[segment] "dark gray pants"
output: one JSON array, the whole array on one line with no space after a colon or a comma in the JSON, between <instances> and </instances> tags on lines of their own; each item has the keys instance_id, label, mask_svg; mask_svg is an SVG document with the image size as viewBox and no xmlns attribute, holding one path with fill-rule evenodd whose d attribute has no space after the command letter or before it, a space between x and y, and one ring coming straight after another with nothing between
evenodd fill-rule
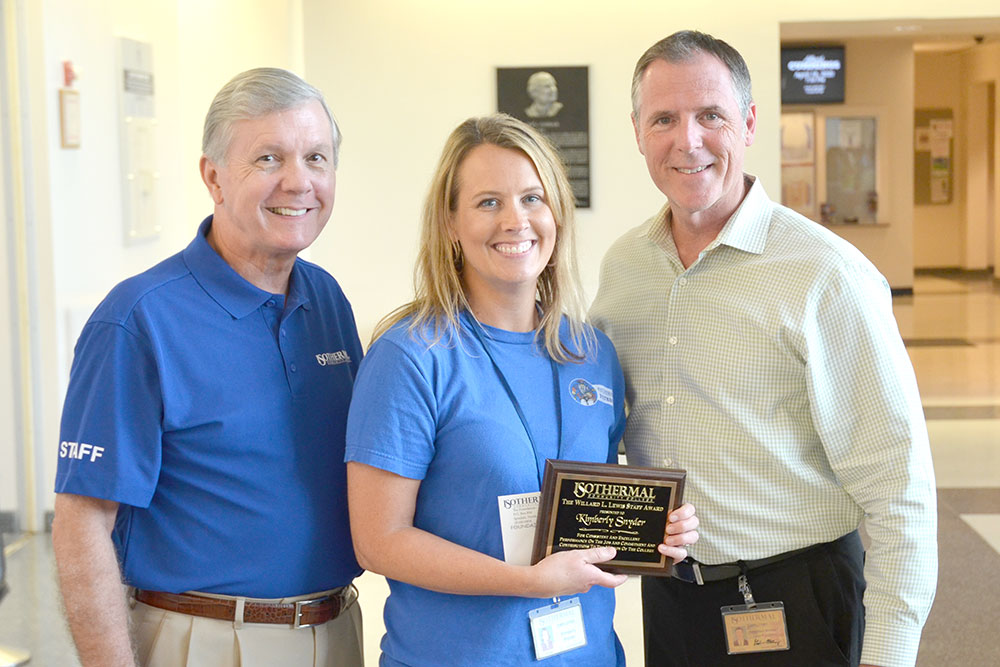
<instances>
[{"instance_id":1,"label":"dark gray pants","mask_svg":"<svg viewBox=\"0 0 1000 667\"><path fill-rule=\"evenodd\" d=\"M776 563L749 571L748 579L756 603L780 601L784 603L790 650L777 652L728 655L720 607L745 603L734 578L698 586L671 578L643 577L642 591L645 654L647 667L716 667L721 666L788 667L855 666L859 665L864 626L863 594L865 587L863 572L864 553L858 533L854 531L832 542L818 545L807 551Z\"/></svg>"}]
</instances>

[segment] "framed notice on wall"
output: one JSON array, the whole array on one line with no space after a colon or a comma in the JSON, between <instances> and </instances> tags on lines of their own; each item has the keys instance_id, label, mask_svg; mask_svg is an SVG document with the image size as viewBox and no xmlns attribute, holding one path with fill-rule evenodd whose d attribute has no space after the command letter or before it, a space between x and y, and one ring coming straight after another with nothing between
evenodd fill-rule
<instances>
[{"instance_id":1,"label":"framed notice on wall","mask_svg":"<svg viewBox=\"0 0 1000 667\"><path fill-rule=\"evenodd\" d=\"M578 208L590 208L589 96L588 85L588 68L584 66L565 67L535 66L537 67L497 68L497 110L529 123L547 137L557 148L566 166Z\"/></svg>"},{"instance_id":2,"label":"framed notice on wall","mask_svg":"<svg viewBox=\"0 0 1000 667\"><path fill-rule=\"evenodd\" d=\"M122 181L124 237L128 245L157 237L161 230L158 218L158 201L160 193L158 161L156 153L158 124L155 113L155 99L156 83L154 75L151 44L122 37L118 39L119 57L115 78L118 84L121 175Z\"/></svg>"},{"instance_id":3,"label":"framed notice on wall","mask_svg":"<svg viewBox=\"0 0 1000 667\"><path fill-rule=\"evenodd\" d=\"M786 112L781 115L782 194L781 203L812 219L816 218L816 167L815 118L813 112Z\"/></svg>"},{"instance_id":4,"label":"framed notice on wall","mask_svg":"<svg viewBox=\"0 0 1000 667\"><path fill-rule=\"evenodd\" d=\"M80 95L78 91L70 89L60 89L59 93L60 111L60 135L62 148L80 148L81 143L80 100Z\"/></svg>"},{"instance_id":5,"label":"framed notice on wall","mask_svg":"<svg viewBox=\"0 0 1000 667\"><path fill-rule=\"evenodd\" d=\"M948 204L952 202L954 123L952 110L948 108L926 109L915 109L914 130L914 203L918 205Z\"/></svg>"}]
</instances>

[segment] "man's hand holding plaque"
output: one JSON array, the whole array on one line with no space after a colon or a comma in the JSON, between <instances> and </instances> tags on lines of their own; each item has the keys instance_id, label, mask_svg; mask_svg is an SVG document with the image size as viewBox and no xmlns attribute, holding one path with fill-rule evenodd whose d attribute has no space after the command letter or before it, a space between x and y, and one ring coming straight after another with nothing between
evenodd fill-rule
<instances>
[{"instance_id":1,"label":"man's hand holding plaque","mask_svg":"<svg viewBox=\"0 0 1000 667\"><path fill-rule=\"evenodd\" d=\"M604 570L615 573L666 576L670 575L673 561L685 557L684 547L698 524L692 508L687 506L679 510L686 472L679 470L550 460L546 462L532 557L532 564L555 552L605 546L615 547L615 558L599 565ZM683 515L668 536L668 516L676 510Z\"/></svg>"}]
</instances>

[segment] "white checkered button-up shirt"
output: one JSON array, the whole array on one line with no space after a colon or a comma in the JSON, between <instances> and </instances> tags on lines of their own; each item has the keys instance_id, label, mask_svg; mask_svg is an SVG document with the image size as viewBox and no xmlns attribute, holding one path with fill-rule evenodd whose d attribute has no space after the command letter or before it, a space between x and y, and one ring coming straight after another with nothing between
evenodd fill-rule
<instances>
[{"instance_id":1,"label":"white checkered button-up shirt","mask_svg":"<svg viewBox=\"0 0 1000 667\"><path fill-rule=\"evenodd\" d=\"M866 561L866 627L862 662L889 667L914 664L921 629L934 596L937 568L935 487L927 434L913 370L892 315L889 284L857 249L825 228L769 200L760 182L754 182L743 202L715 240L684 270L666 222L669 206L615 242L604 260L599 291L591 310L592 322L613 340L625 372L629 418L624 440L628 462L635 465L682 468L688 472L684 499L695 504L701 521L699 542L689 550L696 560L713 564L762 558L835 539L855 529L864 520L871 542Z\"/></svg>"}]
</instances>

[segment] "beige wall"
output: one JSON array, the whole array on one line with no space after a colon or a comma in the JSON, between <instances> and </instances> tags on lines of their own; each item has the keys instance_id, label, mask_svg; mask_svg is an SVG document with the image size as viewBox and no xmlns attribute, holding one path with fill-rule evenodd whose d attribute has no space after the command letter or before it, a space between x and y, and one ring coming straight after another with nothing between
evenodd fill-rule
<instances>
[{"instance_id":1,"label":"beige wall","mask_svg":"<svg viewBox=\"0 0 1000 667\"><path fill-rule=\"evenodd\" d=\"M991 125L988 116L992 111L988 109L992 83L968 81L965 87L964 140L965 148L965 212L963 240L962 267L973 270L982 270L993 263L986 258L992 250L989 239L991 229L989 204L991 171L990 159Z\"/></svg>"},{"instance_id":2,"label":"beige wall","mask_svg":"<svg viewBox=\"0 0 1000 667\"><path fill-rule=\"evenodd\" d=\"M19 463L17 453L13 445L20 437L18 420L21 416L15 407L19 402L14 399L17 395L16 379L21 375L15 351L18 343L17 310L16 299L12 299L15 263L12 244L8 243L6 222L0 240L0 320L13 323L15 327L0 326L0 443L10 443L6 446L0 445L0 511L7 512L18 506L18 479ZM8 154L4 136L0 131L0 211L7 211L8 202L4 185L8 170L7 160L1 157ZM6 105L7 100L0 100L0 104ZM4 22L0 15L0 26ZM4 5L0 1L0 11Z\"/></svg>"},{"instance_id":3,"label":"beige wall","mask_svg":"<svg viewBox=\"0 0 1000 667\"><path fill-rule=\"evenodd\" d=\"M965 203L965 133L962 72L963 58L961 54L922 53L916 55L914 108L951 108L954 114L956 136L953 145L953 199L949 205L914 205L914 237L915 265L920 268L959 267L963 262Z\"/></svg>"},{"instance_id":4,"label":"beige wall","mask_svg":"<svg viewBox=\"0 0 1000 667\"><path fill-rule=\"evenodd\" d=\"M592 208L578 212L580 263L588 296L595 295L600 261L613 240L654 213L663 204L663 196L652 184L636 147L630 120L629 87L635 61L646 47L675 29L696 25L724 37L743 53L753 67L755 96L760 100L757 138L747 157L747 170L759 175L772 193L779 194L778 118L778 25L775 20L747 21L744 10L712 11L669 3L641 2L643 21L634 21L622 7L596 2L539 2L516 0L502 4L454 2L415 3L393 0L338 4L317 0L304 0L306 75L325 91L346 135L338 177L337 203L329 226L317 243L314 258L335 273L354 305L363 339L380 317L412 296L412 278L419 214L430 176L448 133L466 117L495 112L495 70L496 66L589 65L592 183Z\"/></svg>"},{"instance_id":5,"label":"beige wall","mask_svg":"<svg viewBox=\"0 0 1000 667\"><path fill-rule=\"evenodd\" d=\"M55 358L54 273L49 205L49 183L45 149L49 140L45 115L47 90L36 83L44 79L42 4L3 0L5 61L3 105L10 134L6 136L1 157L10 187L4 196L12 216L3 215L3 233L12 243L4 263L14 308L0 322L9 322L10 346L3 353L11 353L9 368L20 371L0 388L0 400L11 409L10 435L0 440L0 462L16 461L17 489L17 505L2 508L18 512L21 528L34 529L40 526L43 507L39 491L46 482L44 466L37 464L43 442L53 439L59 412L55 397L58 376Z\"/></svg>"},{"instance_id":6,"label":"beige wall","mask_svg":"<svg viewBox=\"0 0 1000 667\"><path fill-rule=\"evenodd\" d=\"M915 107L951 107L955 118L953 202L947 205L914 206L915 265L919 268L954 267L976 270L1000 265L1000 251L996 246L996 224L995 201L988 199L1000 191L1000 161L996 149L1000 142L995 119L997 111L993 106L993 123L987 118L990 87L995 91L1000 83L1000 45L991 44L949 54L918 54L916 60ZM989 155L987 148L992 140L993 156Z\"/></svg>"},{"instance_id":7,"label":"beige wall","mask_svg":"<svg viewBox=\"0 0 1000 667\"><path fill-rule=\"evenodd\" d=\"M49 168L53 185L51 199L57 293L56 309L64 323L71 310L87 315L101 297L122 278L142 270L186 245L201 218L211 212L211 203L200 180L198 168L202 119L214 93L234 74L246 68L267 64L288 67L300 65L301 43L293 43L292 5L290 0L231 0L212 2L161 0L154 2L45 0L46 86L55 101L55 91L61 84L61 60L72 60L82 75L74 87L80 91L82 114L82 147L78 150L63 150L56 139L48 145ZM156 158L160 171L157 208L162 231L158 238L132 245L124 244L120 179L117 50L118 36L146 42L152 45L157 122ZM49 137L58 138L58 111L54 104L48 111Z\"/></svg>"},{"instance_id":8,"label":"beige wall","mask_svg":"<svg viewBox=\"0 0 1000 667\"><path fill-rule=\"evenodd\" d=\"M373 0L363 3L331 3L324 0L304 0L306 75L327 93L347 137L338 182L338 200L329 229L317 243L314 257L336 274L354 303L363 336L381 316L410 297L419 212L432 168L448 132L466 117L495 111L495 66L587 65L590 69L592 208L578 213L581 265L588 295L595 294L600 260L612 240L650 215L662 204L662 195L652 186L636 148L629 120L628 87L634 62L647 45L677 29L695 27L728 40L745 55L752 71L759 116L757 140L748 153L747 170L760 176L772 196L779 196L779 27L781 21L857 20L907 16L971 16L995 13L993 3L960 1L946 5L924 2L843 3L835 7L784 0L764 5L726 2L710 7L638 0L623 7L603 2L513 0L502 5L446 0L413 4L405 0ZM904 41L883 40L848 50L852 96L882 104L891 95L891 181L884 205L894 208L889 228L837 230L864 251L896 287L911 287L913 267L912 166L913 58Z\"/></svg>"},{"instance_id":9,"label":"beige wall","mask_svg":"<svg viewBox=\"0 0 1000 667\"><path fill-rule=\"evenodd\" d=\"M965 80L968 85L991 83L993 92L993 120L992 124L993 146L992 169L987 165L987 177L992 181L993 205L991 210L984 212L975 211L978 215L969 219L972 226L970 235L973 243L979 239L984 240L987 247L992 245L992 256L985 258L986 263L992 264L994 276L1000 280L1000 214L996 211L997 198L1000 198L1000 118L1000 109L997 101L1000 96L1000 44L991 44L967 51L964 63ZM989 226L986 230L981 229L981 225Z\"/></svg>"},{"instance_id":10,"label":"beige wall","mask_svg":"<svg viewBox=\"0 0 1000 667\"><path fill-rule=\"evenodd\" d=\"M913 128L914 70L912 46L904 40L845 40L845 65L847 76L844 108L869 109L879 114L880 149L884 146L886 150L879 158L879 206L884 208L886 226L840 225L831 229L859 248L883 273L893 288L911 288L913 284L913 161L912 146ZM836 112L834 108L823 109L825 113Z\"/></svg>"},{"instance_id":11,"label":"beige wall","mask_svg":"<svg viewBox=\"0 0 1000 667\"><path fill-rule=\"evenodd\" d=\"M58 387L47 388L42 404L48 413L43 431L37 434L39 492L44 506L51 507L59 417L71 356L72 346L85 319L108 290L120 280L142 270L186 246L203 216L211 213L211 202L200 181L198 166L202 120L213 95L234 74L254 66L269 65L302 70L301 0L155 0L139 3L123 0L42 0L36 24L44 47L39 56L41 99L32 112L45 126L38 159L51 183L41 204L51 210L40 223L51 224L48 258L52 265L47 274L34 277L54 282L54 296L44 305L54 327L44 353L58 368ZM125 246L122 219L119 148L117 37L127 37L152 44L158 134L155 147L159 167L158 208L162 232L156 239ZM60 149L57 92L62 83L62 60L71 60L81 76L74 86L80 92L82 138L80 150Z\"/></svg>"}]
</instances>

